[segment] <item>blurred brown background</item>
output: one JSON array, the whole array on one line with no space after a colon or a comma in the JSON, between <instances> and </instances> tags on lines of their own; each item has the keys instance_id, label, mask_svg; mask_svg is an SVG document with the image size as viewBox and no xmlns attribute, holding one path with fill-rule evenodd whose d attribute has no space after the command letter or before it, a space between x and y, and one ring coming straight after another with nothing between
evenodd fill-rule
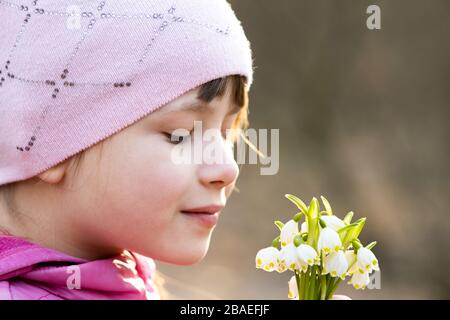
<instances>
[{"instance_id":1,"label":"blurred brown background","mask_svg":"<svg viewBox=\"0 0 450 320\"><path fill-rule=\"evenodd\" d=\"M288 221L297 210L285 197L284 193L292 193L308 201L314 196L325 195L330 201L336 214L342 217L347 211L354 210L356 218L367 216L367 223L361 238L364 244L376 239L379 243L374 249L381 265L381 290L356 291L344 282L337 292L357 299L385 299L450 298L450 247L449 188L450 130L447 124L450 113L450 18L450 2L445 0L410 1L290 0L236 0L230 2L241 20L253 49L256 68L250 103L250 121L253 128L280 128L280 167L277 176L260 176L260 165L244 165L237 186L241 191L232 195L214 232L209 253L202 262L194 266L182 267L158 263L158 267L167 277L167 288L179 298L203 299L287 299L287 283L292 273L268 273L255 268L255 255L258 250L269 245L278 232L272 220ZM381 6L381 30L368 30L366 26L366 9L371 3Z\"/></svg>"}]
</instances>

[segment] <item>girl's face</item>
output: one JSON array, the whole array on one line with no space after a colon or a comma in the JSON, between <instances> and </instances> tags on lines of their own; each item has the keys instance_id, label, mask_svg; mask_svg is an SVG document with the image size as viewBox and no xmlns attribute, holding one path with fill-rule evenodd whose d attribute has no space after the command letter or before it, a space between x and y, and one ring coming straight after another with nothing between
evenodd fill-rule
<instances>
[{"instance_id":1,"label":"girl's face","mask_svg":"<svg viewBox=\"0 0 450 320\"><path fill-rule=\"evenodd\" d=\"M217 97L207 104L197 99L198 89L194 89L111 137L105 145L100 158L93 152L86 153L79 174L73 176L69 207L75 208L67 223L78 230L86 246L116 249L125 248L164 262L182 265L192 264L201 260L206 254L214 226L208 226L179 211L211 205L225 205L238 176L238 167L234 159L231 145L223 138L207 142L202 140L204 146L212 143L223 152L223 161L212 163L200 163L178 164L172 160L172 150L177 146L177 142L171 141L170 134L176 129L182 128L191 131L194 127L194 120L202 122L202 130L213 129L223 132L231 127L237 113L229 114L230 110L235 109L228 91L222 98ZM207 108L182 109L194 104L206 104Z\"/></svg>"}]
</instances>

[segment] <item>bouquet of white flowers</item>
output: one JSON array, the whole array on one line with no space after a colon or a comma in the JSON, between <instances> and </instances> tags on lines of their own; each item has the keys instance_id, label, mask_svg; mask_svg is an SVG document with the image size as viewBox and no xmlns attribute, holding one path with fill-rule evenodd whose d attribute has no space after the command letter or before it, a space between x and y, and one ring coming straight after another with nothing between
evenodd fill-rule
<instances>
[{"instance_id":1,"label":"bouquet of white flowers","mask_svg":"<svg viewBox=\"0 0 450 320\"><path fill-rule=\"evenodd\" d=\"M275 271L282 273L289 269L295 273L288 282L288 298L302 300L326 300L331 298L340 283L347 276L351 276L350 284L357 289L364 289L370 282L369 274L374 270L379 271L378 260L371 251L376 244L374 241L365 247L358 238L367 218L362 218L352 223L353 212L349 212L343 220L334 215L331 207L325 196L321 198L326 211L321 211L319 201L314 197L308 206L299 198L290 194L284 195L297 206L300 211L290 220L284 224L280 221L275 221L275 225L279 228L281 234L272 241L272 246L259 250L256 256L256 268L270 272ZM301 224L299 232L299 222Z\"/></svg>"}]
</instances>

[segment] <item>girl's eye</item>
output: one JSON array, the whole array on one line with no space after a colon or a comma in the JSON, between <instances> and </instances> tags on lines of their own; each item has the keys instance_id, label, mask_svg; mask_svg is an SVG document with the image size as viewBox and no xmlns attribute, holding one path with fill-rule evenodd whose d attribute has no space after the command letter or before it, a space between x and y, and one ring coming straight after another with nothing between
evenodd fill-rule
<instances>
[{"instance_id":1,"label":"girl's eye","mask_svg":"<svg viewBox=\"0 0 450 320\"><path fill-rule=\"evenodd\" d=\"M168 139L171 144L179 144L186 141L186 140L190 138L193 133L193 130L192 130L189 135L181 136L173 135L170 133L164 133ZM228 141L227 132L226 130L222 130L221 133L223 139Z\"/></svg>"},{"instance_id":2,"label":"girl's eye","mask_svg":"<svg viewBox=\"0 0 450 320\"><path fill-rule=\"evenodd\" d=\"M169 143L175 144L179 144L186 141L190 136L190 135L183 136L179 136L173 135L170 133L164 133L167 137L169 141Z\"/></svg>"}]
</instances>

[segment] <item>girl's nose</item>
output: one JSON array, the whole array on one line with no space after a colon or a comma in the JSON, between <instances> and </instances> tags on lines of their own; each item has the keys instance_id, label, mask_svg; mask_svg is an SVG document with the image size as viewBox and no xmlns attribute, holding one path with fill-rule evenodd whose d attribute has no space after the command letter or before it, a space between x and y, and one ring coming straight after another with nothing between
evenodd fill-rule
<instances>
[{"instance_id":1,"label":"girl's nose","mask_svg":"<svg viewBox=\"0 0 450 320\"><path fill-rule=\"evenodd\" d=\"M238 176L239 172L239 168L234 158L233 148L224 141L220 141L222 142L216 144L215 148L221 148L220 152L222 156L220 157L209 158L207 162L204 160L199 169L199 176L201 183L208 187L212 185L213 186L219 189L224 188L235 182Z\"/></svg>"}]
</instances>

